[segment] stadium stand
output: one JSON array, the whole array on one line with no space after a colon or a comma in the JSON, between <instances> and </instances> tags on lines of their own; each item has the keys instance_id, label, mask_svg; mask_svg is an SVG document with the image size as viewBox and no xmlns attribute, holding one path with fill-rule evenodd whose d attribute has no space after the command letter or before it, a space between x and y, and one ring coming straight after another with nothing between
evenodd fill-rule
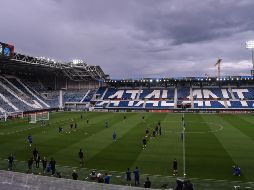
<instances>
[{"instance_id":1,"label":"stadium stand","mask_svg":"<svg viewBox=\"0 0 254 190\"><path fill-rule=\"evenodd\" d=\"M177 88L177 96L178 100L189 99L188 96L189 98L190 92L190 88L188 87L184 87L180 88Z\"/></svg>"},{"instance_id":2,"label":"stadium stand","mask_svg":"<svg viewBox=\"0 0 254 190\"><path fill-rule=\"evenodd\" d=\"M120 111L180 111L185 110L189 111L214 110L219 111L230 110L245 110L252 111L254 108L254 77L240 77L242 76L219 78L207 78L203 77L183 78L144 79L116 80L111 80L102 70L99 66L92 66L82 63L75 64L70 62L66 63L57 62L43 58L33 57L15 53L14 57L8 60L6 59L0 61L0 117L7 113L20 112L25 112L30 113L34 112L54 109L79 110L85 110ZM49 188L48 184L54 186L50 189L75 189L86 189L87 186L91 189L133 189L130 187L105 185L71 180L52 178L0 171L0 182L4 189L11 189L11 186L24 187L24 183L31 189Z\"/></svg>"},{"instance_id":3,"label":"stadium stand","mask_svg":"<svg viewBox=\"0 0 254 190\"><path fill-rule=\"evenodd\" d=\"M18 79L16 78L6 78L3 76L1 76L0 80L1 92L0 90L1 95L1 99L5 103L1 104L4 108L2 109L8 112L19 111L30 111L34 110L50 108L50 106L42 99L35 94L24 84ZM7 108L9 107L13 108L11 109Z\"/></svg>"},{"instance_id":4,"label":"stadium stand","mask_svg":"<svg viewBox=\"0 0 254 190\"><path fill-rule=\"evenodd\" d=\"M88 91L83 90L85 91L68 91L64 92L64 102L81 102L82 98L84 97L87 92Z\"/></svg>"},{"instance_id":5,"label":"stadium stand","mask_svg":"<svg viewBox=\"0 0 254 190\"><path fill-rule=\"evenodd\" d=\"M102 87L98 88L98 89L95 93L95 99L103 99L104 97L104 93L106 93L107 88L105 87Z\"/></svg>"},{"instance_id":6,"label":"stadium stand","mask_svg":"<svg viewBox=\"0 0 254 190\"><path fill-rule=\"evenodd\" d=\"M85 95L82 99L81 102L90 102L94 96L96 92L96 89L91 89L87 91Z\"/></svg>"},{"instance_id":7,"label":"stadium stand","mask_svg":"<svg viewBox=\"0 0 254 190\"><path fill-rule=\"evenodd\" d=\"M97 98L92 99L91 101L95 101L95 108L106 108L111 109L115 108L124 109L128 108L133 109L133 108L140 109L173 109L177 107L177 105L191 104L190 109L254 109L253 104L250 100L254 99L254 87L243 88L239 87L240 88L223 87L215 86L213 87L207 87L203 88L197 87L179 87L171 88L173 87L165 88L151 88L131 89L113 88L111 87L107 88L103 87L99 88L95 94Z\"/></svg>"},{"instance_id":8,"label":"stadium stand","mask_svg":"<svg viewBox=\"0 0 254 190\"><path fill-rule=\"evenodd\" d=\"M179 108L179 105L190 104L191 106L187 109L253 109L254 91L254 87L221 87L217 86L211 87L187 87L149 88L145 87L141 88L133 88L111 87L103 87L90 89L74 90L65 90L63 94L63 103L88 103L92 102L95 108L120 109L172 109ZM16 77L7 76L9 77L1 76L0 79L0 98L1 106L0 111L1 113L5 112L24 111L22 112L54 108L58 108L59 104L59 90L47 91L43 85L29 80L22 80Z\"/></svg>"}]
</instances>

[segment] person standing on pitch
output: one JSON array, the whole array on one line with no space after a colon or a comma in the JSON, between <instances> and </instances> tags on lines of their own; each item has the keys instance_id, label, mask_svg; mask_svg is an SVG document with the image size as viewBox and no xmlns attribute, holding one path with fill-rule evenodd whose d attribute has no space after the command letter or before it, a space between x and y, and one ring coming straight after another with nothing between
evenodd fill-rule
<instances>
[{"instance_id":1,"label":"person standing on pitch","mask_svg":"<svg viewBox=\"0 0 254 190\"><path fill-rule=\"evenodd\" d=\"M14 158L13 154L10 154L8 158L8 170L12 171L13 169L14 162Z\"/></svg>"},{"instance_id":2,"label":"person standing on pitch","mask_svg":"<svg viewBox=\"0 0 254 190\"><path fill-rule=\"evenodd\" d=\"M113 141L116 142L117 135L115 129L112 136L113 137Z\"/></svg>"},{"instance_id":3,"label":"person standing on pitch","mask_svg":"<svg viewBox=\"0 0 254 190\"><path fill-rule=\"evenodd\" d=\"M51 158L50 164L52 173L52 177L55 173L56 168L55 170L56 162L54 159L55 158Z\"/></svg>"},{"instance_id":4,"label":"person standing on pitch","mask_svg":"<svg viewBox=\"0 0 254 190\"><path fill-rule=\"evenodd\" d=\"M157 124L155 128L156 134L157 136L158 134L159 128Z\"/></svg>"},{"instance_id":5,"label":"person standing on pitch","mask_svg":"<svg viewBox=\"0 0 254 190\"><path fill-rule=\"evenodd\" d=\"M108 121L105 121L105 128L108 128Z\"/></svg>"},{"instance_id":6,"label":"person standing on pitch","mask_svg":"<svg viewBox=\"0 0 254 190\"><path fill-rule=\"evenodd\" d=\"M59 133L61 133L63 130L63 128L61 127L58 128Z\"/></svg>"},{"instance_id":7,"label":"person standing on pitch","mask_svg":"<svg viewBox=\"0 0 254 190\"><path fill-rule=\"evenodd\" d=\"M32 169L33 163L34 161L32 157L28 160L28 173L32 173Z\"/></svg>"},{"instance_id":8,"label":"person standing on pitch","mask_svg":"<svg viewBox=\"0 0 254 190\"><path fill-rule=\"evenodd\" d=\"M110 177L107 172L106 174L105 172L104 181L105 184L109 184L110 180Z\"/></svg>"},{"instance_id":9,"label":"person standing on pitch","mask_svg":"<svg viewBox=\"0 0 254 190\"><path fill-rule=\"evenodd\" d=\"M177 161L178 160L174 159L173 164L173 176L177 175L178 171L178 166Z\"/></svg>"},{"instance_id":10,"label":"person standing on pitch","mask_svg":"<svg viewBox=\"0 0 254 190\"><path fill-rule=\"evenodd\" d=\"M149 135L149 129L147 127L145 133L146 137L150 136Z\"/></svg>"},{"instance_id":11,"label":"person standing on pitch","mask_svg":"<svg viewBox=\"0 0 254 190\"><path fill-rule=\"evenodd\" d=\"M138 167L136 167L136 168L133 173L134 173L135 186L140 184L140 179Z\"/></svg>"},{"instance_id":12,"label":"person standing on pitch","mask_svg":"<svg viewBox=\"0 0 254 190\"><path fill-rule=\"evenodd\" d=\"M127 168L126 175L126 179L129 184L131 180L131 172L129 168Z\"/></svg>"},{"instance_id":13,"label":"person standing on pitch","mask_svg":"<svg viewBox=\"0 0 254 190\"><path fill-rule=\"evenodd\" d=\"M238 176L240 176L241 172L241 171L240 167L236 165L237 166L233 166L233 175Z\"/></svg>"},{"instance_id":14,"label":"person standing on pitch","mask_svg":"<svg viewBox=\"0 0 254 190\"><path fill-rule=\"evenodd\" d=\"M81 148L79 152L80 153L78 153L80 161L80 166L83 167L84 165L84 154Z\"/></svg>"},{"instance_id":15,"label":"person standing on pitch","mask_svg":"<svg viewBox=\"0 0 254 190\"><path fill-rule=\"evenodd\" d=\"M33 151L33 157L35 161L36 159L36 158L39 153L37 149L35 147Z\"/></svg>"},{"instance_id":16,"label":"person standing on pitch","mask_svg":"<svg viewBox=\"0 0 254 190\"><path fill-rule=\"evenodd\" d=\"M47 158L45 157L43 157L42 161L43 171L44 175L46 172L47 162Z\"/></svg>"},{"instance_id":17,"label":"person standing on pitch","mask_svg":"<svg viewBox=\"0 0 254 190\"><path fill-rule=\"evenodd\" d=\"M29 134L27 138L27 140L29 144L30 148L32 145L32 136Z\"/></svg>"},{"instance_id":18,"label":"person standing on pitch","mask_svg":"<svg viewBox=\"0 0 254 190\"><path fill-rule=\"evenodd\" d=\"M154 138L156 136L156 132L154 128L153 130L153 133L152 134Z\"/></svg>"},{"instance_id":19,"label":"person standing on pitch","mask_svg":"<svg viewBox=\"0 0 254 190\"><path fill-rule=\"evenodd\" d=\"M147 144L147 140L145 136L142 141L143 143L143 150L146 149Z\"/></svg>"},{"instance_id":20,"label":"person standing on pitch","mask_svg":"<svg viewBox=\"0 0 254 190\"><path fill-rule=\"evenodd\" d=\"M40 156L38 152L35 159L36 168L39 168L40 160Z\"/></svg>"}]
</instances>

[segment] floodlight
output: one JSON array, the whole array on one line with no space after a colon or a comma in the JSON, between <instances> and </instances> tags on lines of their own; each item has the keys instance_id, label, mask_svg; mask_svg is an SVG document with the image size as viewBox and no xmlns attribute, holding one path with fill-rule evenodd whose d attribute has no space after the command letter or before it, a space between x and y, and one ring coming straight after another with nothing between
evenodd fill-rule
<instances>
[{"instance_id":1,"label":"floodlight","mask_svg":"<svg viewBox=\"0 0 254 190\"><path fill-rule=\"evenodd\" d=\"M251 71L251 75L254 76L254 40L250 41L247 41L246 44L246 48L251 50L252 58L252 62L253 66Z\"/></svg>"},{"instance_id":2,"label":"floodlight","mask_svg":"<svg viewBox=\"0 0 254 190\"><path fill-rule=\"evenodd\" d=\"M246 48L249 49L254 49L254 41L247 41L246 44Z\"/></svg>"}]
</instances>

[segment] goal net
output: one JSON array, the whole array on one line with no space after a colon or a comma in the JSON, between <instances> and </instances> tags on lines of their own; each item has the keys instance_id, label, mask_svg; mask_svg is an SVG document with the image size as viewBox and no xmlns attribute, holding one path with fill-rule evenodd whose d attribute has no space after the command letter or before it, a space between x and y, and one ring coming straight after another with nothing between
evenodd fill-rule
<instances>
[{"instance_id":1,"label":"goal net","mask_svg":"<svg viewBox=\"0 0 254 190\"><path fill-rule=\"evenodd\" d=\"M34 113L30 114L30 123L36 123L38 121L48 121L49 119L49 112L36 112L38 113Z\"/></svg>"}]
</instances>

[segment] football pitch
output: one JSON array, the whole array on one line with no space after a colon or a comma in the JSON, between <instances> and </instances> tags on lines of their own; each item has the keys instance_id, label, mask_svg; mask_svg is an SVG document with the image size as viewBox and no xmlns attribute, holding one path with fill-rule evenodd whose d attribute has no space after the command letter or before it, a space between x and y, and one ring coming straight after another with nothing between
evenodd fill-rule
<instances>
[{"instance_id":1,"label":"football pitch","mask_svg":"<svg viewBox=\"0 0 254 190\"><path fill-rule=\"evenodd\" d=\"M140 169L140 175L151 176L153 187L159 187L167 181L166 178L175 179L172 175L172 163L175 158L178 162L178 177L183 176L183 143L181 137L182 126L181 128L182 114L158 113L115 113L93 112L61 112L50 114L50 119L45 127L41 127L39 122L36 124L29 124L27 118L14 120L0 123L0 169L7 169L7 158L10 153L15 154L15 159L18 166L17 171L26 171L27 160L32 157L32 151L35 146L38 150L42 158L44 155L49 159L53 156L57 163L57 169L64 173L70 177L72 168L76 168L79 172L81 181L93 169L103 172L107 171L116 178L112 178L112 183L121 184L125 184L124 177L124 173L128 167L133 171L136 166ZM232 187L237 180L245 183L254 181L254 115L250 114L240 114L236 115L224 114L186 114L184 115L185 127L186 167L187 177L196 180L201 180L230 183ZM148 137L147 148L142 150L142 140L145 135L146 128L148 128L150 135L159 121L161 124L162 130L162 134L155 137ZM80 148L84 149L85 163L84 169L79 168L79 162L78 153ZM232 175L232 166L239 165L241 169L241 176L237 177ZM30 148L26 139L30 133L33 138L33 144ZM77 129L71 129L70 124L71 120L77 123ZM117 137L116 143L112 140L112 135L115 130ZM58 127L62 127L63 131L59 134ZM108 128L104 127L107 120ZM253 184L248 185L253 189Z\"/></svg>"}]
</instances>

